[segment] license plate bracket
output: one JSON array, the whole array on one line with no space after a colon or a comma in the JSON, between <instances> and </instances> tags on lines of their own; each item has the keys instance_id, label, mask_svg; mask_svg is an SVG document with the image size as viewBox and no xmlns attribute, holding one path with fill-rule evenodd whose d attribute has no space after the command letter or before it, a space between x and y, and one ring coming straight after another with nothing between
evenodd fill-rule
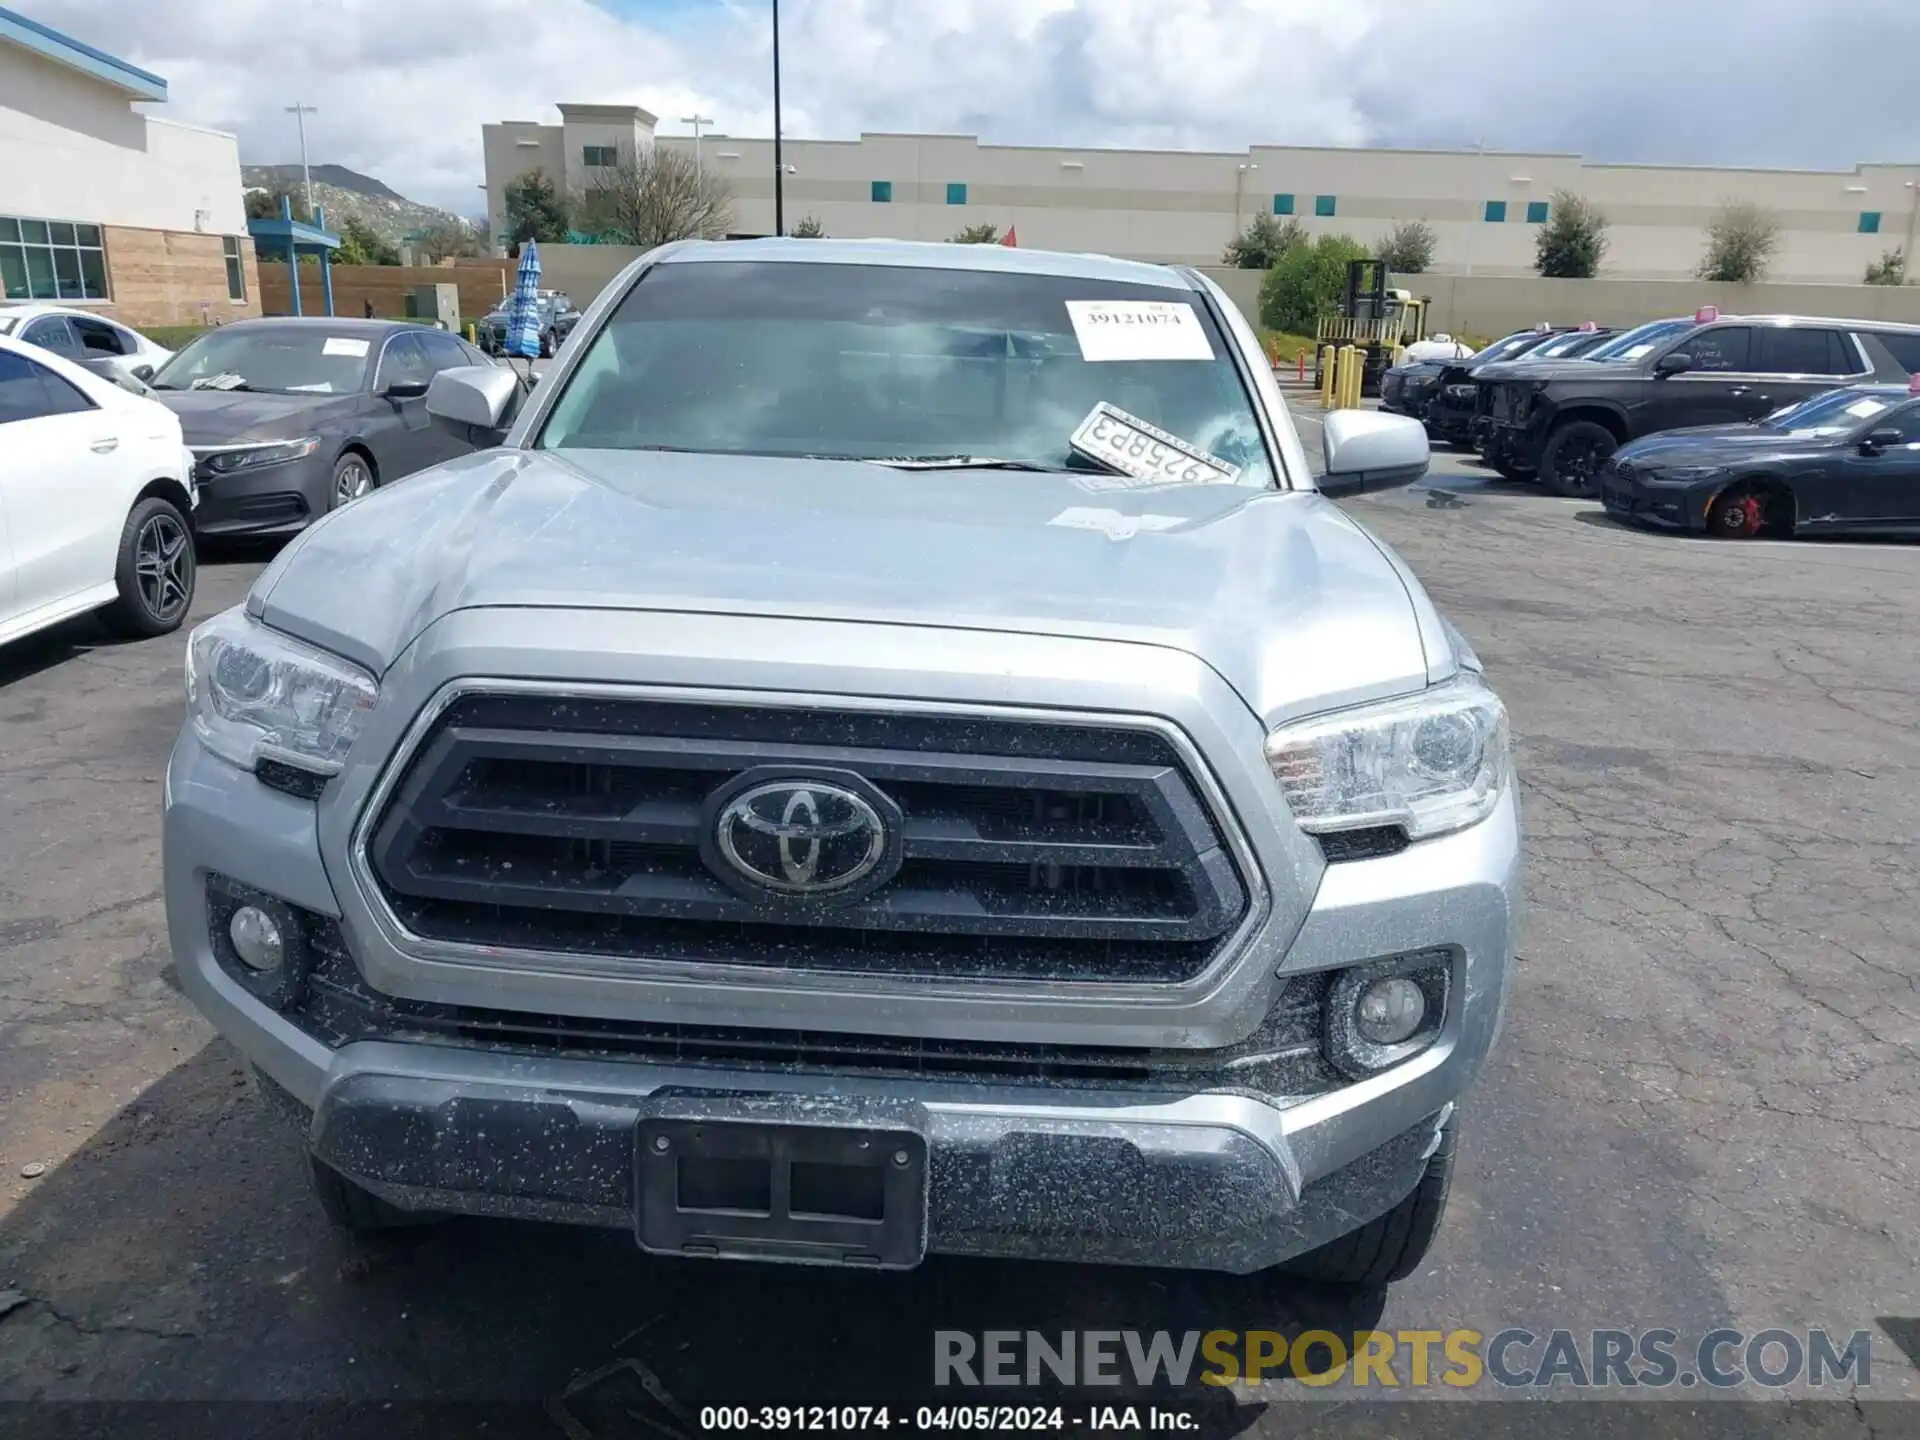
<instances>
[{"instance_id":1,"label":"license plate bracket","mask_svg":"<svg viewBox=\"0 0 1920 1440\"><path fill-rule=\"evenodd\" d=\"M655 1253L902 1269L916 1267L926 1255L928 1170L926 1137L914 1131L888 1127L657 1116L642 1118L636 1132L636 1225L639 1245Z\"/></svg>"}]
</instances>

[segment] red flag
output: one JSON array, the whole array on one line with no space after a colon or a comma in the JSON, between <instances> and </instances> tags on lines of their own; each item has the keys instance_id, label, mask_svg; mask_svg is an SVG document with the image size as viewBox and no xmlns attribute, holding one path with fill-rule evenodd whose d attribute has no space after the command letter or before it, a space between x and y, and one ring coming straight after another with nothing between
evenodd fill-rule
<instances>
[{"instance_id":1,"label":"red flag","mask_svg":"<svg viewBox=\"0 0 1920 1440\"><path fill-rule=\"evenodd\" d=\"M1002 246L1017 248L1017 231L1016 227L1011 225L1001 242Z\"/></svg>"}]
</instances>

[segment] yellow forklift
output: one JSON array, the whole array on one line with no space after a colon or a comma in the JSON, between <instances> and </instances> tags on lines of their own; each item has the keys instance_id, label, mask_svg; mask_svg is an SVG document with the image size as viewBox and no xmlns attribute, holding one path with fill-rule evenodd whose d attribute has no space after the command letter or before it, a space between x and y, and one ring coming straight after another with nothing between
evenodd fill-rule
<instances>
[{"instance_id":1,"label":"yellow forklift","mask_svg":"<svg viewBox=\"0 0 1920 1440\"><path fill-rule=\"evenodd\" d=\"M1388 266L1378 258L1350 261L1339 314L1319 321L1315 357L1315 384L1321 383L1320 363L1326 349L1353 346L1363 353L1361 394L1379 395L1381 377L1394 363L1398 350L1426 338L1426 302L1406 290L1390 288Z\"/></svg>"}]
</instances>

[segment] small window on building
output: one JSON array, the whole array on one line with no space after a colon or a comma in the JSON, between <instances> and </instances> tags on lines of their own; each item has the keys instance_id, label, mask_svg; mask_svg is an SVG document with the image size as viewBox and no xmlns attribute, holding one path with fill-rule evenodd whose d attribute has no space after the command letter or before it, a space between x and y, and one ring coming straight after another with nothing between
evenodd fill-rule
<instances>
[{"instance_id":1,"label":"small window on building","mask_svg":"<svg viewBox=\"0 0 1920 1440\"><path fill-rule=\"evenodd\" d=\"M1277 216L1292 216L1295 212L1295 198L1293 194L1281 194L1277 193L1273 196L1272 205L1273 214Z\"/></svg>"},{"instance_id":2,"label":"small window on building","mask_svg":"<svg viewBox=\"0 0 1920 1440\"><path fill-rule=\"evenodd\" d=\"M871 183L870 199L872 203L892 203L892 185L890 181L876 180Z\"/></svg>"},{"instance_id":3,"label":"small window on building","mask_svg":"<svg viewBox=\"0 0 1920 1440\"><path fill-rule=\"evenodd\" d=\"M1858 233L1865 234L1879 234L1881 219L1881 212L1861 212L1858 221Z\"/></svg>"},{"instance_id":4,"label":"small window on building","mask_svg":"<svg viewBox=\"0 0 1920 1440\"><path fill-rule=\"evenodd\" d=\"M79 300L109 300L102 231L97 224L0 216L0 292L8 299Z\"/></svg>"},{"instance_id":5,"label":"small window on building","mask_svg":"<svg viewBox=\"0 0 1920 1440\"><path fill-rule=\"evenodd\" d=\"M1526 214L1526 223L1535 225L1548 223L1550 211L1550 203L1542 201L1528 202Z\"/></svg>"},{"instance_id":6,"label":"small window on building","mask_svg":"<svg viewBox=\"0 0 1920 1440\"><path fill-rule=\"evenodd\" d=\"M1484 222L1489 223L1506 223L1506 201L1491 200L1484 203Z\"/></svg>"},{"instance_id":7,"label":"small window on building","mask_svg":"<svg viewBox=\"0 0 1920 1440\"><path fill-rule=\"evenodd\" d=\"M244 301L246 297L244 264L238 236L223 237L223 250L229 298L234 301Z\"/></svg>"},{"instance_id":8,"label":"small window on building","mask_svg":"<svg viewBox=\"0 0 1920 1440\"><path fill-rule=\"evenodd\" d=\"M617 147L588 145L582 147L583 163L587 168L611 168L617 165L618 159Z\"/></svg>"},{"instance_id":9,"label":"small window on building","mask_svg":"<svg viewBox=\"0 0 1920 1440\"><path fill-rule=\"evenodd\" d=\"M949 183L946 188L946 203L951 206L963 206L967 204L967 185L963 183Z\"/></svg>"},{"instance_id":10,"label":"small window on building","mask_svg":"<svg viewBox=\"0 0 1920 1440\"><path fill-rule=\"evenodd\" d=\"M1320 217L1332 217L1336 215L1337 205L1337 197L1332 195L1320 195L1315 198L1315 216Z\"/></svg>"}]
</instances>

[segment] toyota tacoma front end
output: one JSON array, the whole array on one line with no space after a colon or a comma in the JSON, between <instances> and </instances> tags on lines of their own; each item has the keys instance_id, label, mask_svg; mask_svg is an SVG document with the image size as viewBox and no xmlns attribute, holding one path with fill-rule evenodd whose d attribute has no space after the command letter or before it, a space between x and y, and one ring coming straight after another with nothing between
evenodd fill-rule
<instances>
[{"instance_id":1,"label":"toyota tacoma front end","mask_svg":"<svg viewBox=\"0 0 1920 1440\"><path fill-rule=\"evenodd\" d=\"M655 1252L907 1268L931 1251L1298 1273L1370 1285L1406 1274L1432 1241L1444 1200L1457 1108L1498 1031L1516 924L1520 834L1504 712L1472 654L1395 556L1317 491L1251 332L1200 276L1106 260L960 247L768 242L667 250L636 263L582 320L582 338L529 398L479 370L436 387L436 411L455 424L505 423L504 443L351 506L303 535L189 647L189 711L166 776L166 889L173 949L187 990L301 1125L328 1213L359 1226L461 1212L622 1227ZM1410 421L1358 416L1329 425L1327 488L1404 482ZM671 373L688 388L636 421Z\"/></svg>"}]
</instances>

